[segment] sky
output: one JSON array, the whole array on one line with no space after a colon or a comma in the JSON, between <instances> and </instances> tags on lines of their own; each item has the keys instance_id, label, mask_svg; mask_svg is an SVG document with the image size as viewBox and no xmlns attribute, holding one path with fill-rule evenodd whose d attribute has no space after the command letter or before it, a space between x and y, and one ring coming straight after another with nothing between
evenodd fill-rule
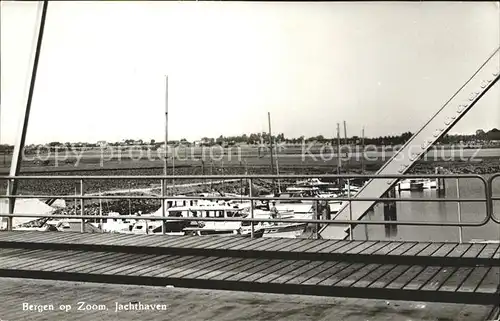
<instances>
[{"instance_id":1,"label":"sky","mask_svg":"<svg viewBox=\"0 0 500 321\"><path fill-rule=\"evenodd\" d=\"M500 44L500 9L496 2L398 2L354 2L350 3L330 2L301 3L295 2L93 2L50 2L26 143L118 141L129 138L163 140L165 128L165 75L168 75L168 139L212 137L267 131L267 112L271 113L273 134L282 132L289 137L324 135L328 137L336 136L336 123L346 121L348 136L360 135L363 125L367 136L380 136L418 130L431 116L472 74ZM35 2L1 2L1 143L15 143L27 94L37 17L42 7ZM496 85L453 129L450 133L473 133L477 129L500 128L500 85Z\"/></svg>"}]
</instances>

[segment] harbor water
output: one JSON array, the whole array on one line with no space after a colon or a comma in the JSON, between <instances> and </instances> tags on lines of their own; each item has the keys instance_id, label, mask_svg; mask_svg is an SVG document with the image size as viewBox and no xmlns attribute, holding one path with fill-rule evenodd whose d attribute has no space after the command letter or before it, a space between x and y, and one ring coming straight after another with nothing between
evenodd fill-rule
<instances>
[{"instance_id":1,"label":"harbor water","mask_svg":"<svg viewBox=\"0 0 500 321\"><path fill-rule=\"evenodd\" d=\"M396 217L398 221L437 222L482 222L486 216L486 202L461 202L460 206L455 202L448 202L444 200L457 198L457 179L447 179L444 193L438 193L436 189L419 191L403 191L395 197L416 199L421 198L441 198L442 202L396 202ZM459 227L426 226L378 225L359 225L354 228L354 240L382 240L429 241L456 242L460 241ZM491 240L496 241L500 240L500 224L490 221L485 225L478 227L462 227L462 242L484 240ZM458 182L460 198L475 199L482 199L486 198L484 185L478 179L462 178ZM384 220L384 209L382 204L377 204L374 209L365 216L362 220ZM493 181L493 197L500 197L500 176ZM493 201L493 214L500 218L500 201Z\"/></svg>"}]
</instances>

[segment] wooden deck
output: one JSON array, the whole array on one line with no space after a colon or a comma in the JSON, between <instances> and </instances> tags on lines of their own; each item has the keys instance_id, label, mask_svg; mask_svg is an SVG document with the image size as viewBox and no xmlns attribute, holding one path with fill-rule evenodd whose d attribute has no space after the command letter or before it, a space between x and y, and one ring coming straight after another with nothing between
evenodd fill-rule
<instances>
[{"instance_id":1,"label":"wooden deck","mask_svg":"<svg viewBox=\"0 0 500 321\"><path fill-rule=\"evenodd\" d=\"M62 233L58 232L0 232L0 276L95 282L185 287L196 288L363 298L495 305L499 305L500 263L500 244L477 244L353 241L260 238L254 239L236 237L196 236L182 236Z\"/></svg>"}]
</instances>

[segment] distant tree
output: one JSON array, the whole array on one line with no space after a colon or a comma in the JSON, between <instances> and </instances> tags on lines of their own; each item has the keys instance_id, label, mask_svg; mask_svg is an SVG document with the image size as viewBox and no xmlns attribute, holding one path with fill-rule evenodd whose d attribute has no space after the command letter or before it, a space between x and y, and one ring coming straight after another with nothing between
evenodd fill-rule
<instances>
[{"instance_id":1,"label":"distant tree","mask_svg":"<svg viewBox=\"0 0 500 321\"><path fill-rule=\"evenodd\" d=\"M491 129L486 135L488 140L500 140L500 130L496 128Z\"/></svg>"}]
</instances>

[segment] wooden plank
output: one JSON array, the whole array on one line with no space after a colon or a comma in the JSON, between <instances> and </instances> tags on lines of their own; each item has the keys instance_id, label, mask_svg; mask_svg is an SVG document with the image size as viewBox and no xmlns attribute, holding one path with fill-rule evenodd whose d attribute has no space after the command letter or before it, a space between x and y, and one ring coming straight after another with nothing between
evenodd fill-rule
<instances>
[{"instance_id":1,"label":"wooden plank","mask_svg":"<svg viewBox=\"0 0 500 321\"><path fill-rule=\"evenodd\" d=\"M253 250L266 251L279 245L287 244L291 243L295 241L295 239L281 238L261 238L254 243L243 248L245 250Z\"/></svg>"},{"instance_id":2,"label":"wooden plank","mask_svg":"<svg viewBox=\"0 0 500 321\"><path fill-rule=\"evenodd\" d=\"M74 233L52 232L39 232L39 234L25 235L19 235L16 237L10 239L7 241L16 242L22 242L39 243L43 243L48 241L53 242L63 237L66 238L74 237Z\"/></svg>"},{"instance_id":3,"label":"wooden plank","mask_svg":"<svg viewBox=\"0 0 500 321\"><path fill-rule=\"evenodd\" d=\"M321 243L325 243L321 241L323 240L310 239L306 239L303 243L300 244L303 244L290 250L292 252L303 252L305 248L306 249L313 247L318 247L316 246L323 244Z\"/></svg>"},{"instance_id":4,"label":"wooden plank","mask_svg":"<svg viewBox=\"0 0 500 321\"><path fill-rule=\"evenodd\" d=\"M34 249L14 248L0 248L0 257L5 258L7 258L11 256L17 256L17 255L25 253L25 254L29 255L30 252L36 251L40 251L40 249Z\"/></svg>"},{"instance_id":5,"label":"wooden plank","mask_svg":"<svg viewBox=\"0 0 500 321\"><path fill-rule=\"evenodd\" d=\"M318 253L322 251L322 250L335 245L336 244L338 244L339 240L322 240L325 241L315 247L311 248L309 248L306 250L304 250L304 252L309 253Z\"/></svg>"},{"instance_id":6,"label":"wooden plank","mask_svg":"<svg viewBox=\"0 0 500 321\"><path fill-rule=\"evenodd\" d=\"M360 252L359 254L364 255L369 255L376 252L389 244L391 242L385 241L377 241L377 244L374 245Z\"/></svg>"},{"instance_id":7,"label":"wooden plank","mask_svg":"<svg viewBox=\"0 0 500 321\"><path fill-rule=\"evenodd\" d=\"M248 251L253 250L266 251L270 248L272 248L278 244L283 244L292 240L288 239L282 239L260 238L260 239L247 245L243 245L239 248L243 250Z\"/></svg>"},{"instance_id":8,"label":"wooden plank","mask_svg":"<svg viewBox=\"0 0 500 321\"><path fill-rule=\"evenodd\" d=\"M198 245L203 244L212 240L216 238L220 238L222 240L223 238L227 240L224 240L228 242L232 241L228 238L219 236L210 236L212 235L205 236L201 235L203 236L193 236L192 240L187 240L183 243L179 243L171 247L180 248L191 248Z\"/></svg>"},{"instance_id":9,"label":"wooden plank","mask_svg":"<svg viewBox=\"0 0 500 321\"><path fill-rule=\"evenodd\" d=\"M13 266L17 268L27 265L35 263L36 264L42 262L43 259L47 260L51 257L56 257L61 255L62 253L58 251L49 252L41 250L36 250L29 253L24 252L26 251L21 251L14 253L8 257L1 260L6 263L7 266Z\"/></svg>"},{"instance_id":10,"label":"wooden plank","mask_svg":"<svg viewBox=\"0 0 500 321\"><path fill-rule=\"evenodd\" d=\"M500 286L500 267L491 267L487 274L486 274L484 278L479 285L475 290L475 292L486 293L493 293L498 292L500 297L500 290L499 292Z\"/></svg>"},{"instance_id":11,"label":"wooden plank","mask_svg":"<svg viewBox=\"0 0 500 321\"><path fill-rule=\"evenodd\" d=\"M307 245L316 242L316 240L303 239L299 239L301 240L288 247L278 249L277 252L296 252L295 250L305 245Z\"/></svg>"},{"instance_id":12,"label":"wooden plank","mask_svg":"<svg viewBox=\"0 0 500 321\"><path fill-rule=\"evenodd\" d=\"M90 271L91 274L102 274L105 272L118 267L125 262L129 261L138 255L136 254L114 253L115 255L108 257L104 260L95 265L95 268ZM77 272L81 268L78 266L85 262L91 262L87 259L82 259L82 263L78 263L73 266L61 269L66 272Z\"/></svg>"},{"instance_id":13,"label":"wooden plank","mask_svg":"<svg viewBox=\"0 0 500 321\"><path fill-rule=\"evenodd\" d=\"M91 270L89 273L92 274L98 274L103 275L110 274L110 272L115 271L125 266L130 262L136 260L140 257L142 259L147 254L133 254L115 253L115 256L110 256L103 260L97 263L91 262L87 258L82 258L82 262L74 264L74 265L64 269L65 272L73 272L80 273L82 268L80 266L85 262L94 263L96 268Z\"/></svg>"},{"instance_id":14,"label":"wooden plank","mask_svg":"<svg viewBox=\"0 0 500 321\"><path fill-rule=\"evenodd\" d=\"M29 238L21 238L21 237L14 239L8 241L17 242L39 243L43 243L49 241L56 243L61 243L63 239L64 240L75 239L73 238L80 237L81 239L81 235L79 232L78 234L69 232L40 232L41 234L34 237Z\"/></svg>"},{"instance_id":15,"label":"wooden plank","mask_svg":"<svg viewBox=\"0 0 500 321\"><path fill-rule=\"evenodd\" d=\"M50 259L50 257L56 257L61 255L61 253L56 251L47 253L47 251L40 250L36 250L29 253L18 253L7 258L2 259L1 264L2 268L9 268L22 269L31 265L37 265L45 261Z\"/></svg>"},{"instance_id":16,"label":"wooden plank","mask_svg":"<svg viewBox=\"0 0 500 321\"><path fill-rule=\"evenodd\" d=\"M310 270L315 268L324 262L317 261L298 260L289 265L282 270L282 274L278 276L275 275L271 276L267 276L256 281L262 283L276 283L281 284L293 278L297 277Z\"/></svg>"},{"instance_id":17,"label":"wooden plank","mask_svg":"<svg viewBox=\"0 0 500 321\"><path fill-rule=\"evenodd\" d=\"M165 277L169 273L174 273L188 267L195 266L215 259L215 257L190 256L188 259L181 261L171 262L168 264L163 264L155 270L150 271L147 276L154 277Z\"/></svg>"},{"instance_id":18,"label":"wooden plank","mask_svg":"<svg viewBox=\"0 0 500 321\"><path fill-rule=\"evenodd\" d=\"M431 257L446 257L454 248L458 246L458 244L454 243L446 243L431 255L433 256Z\"/></svg>"},{"instance_id":19,"label":"wooden plank","mask_svg":"<svg viewBox=\"0 0 500 321\"><path fill-rule=\"evenodd\" d=\"M101 272L101 274L108 275L123 275L123 272L132 268L137 267L136 263L143 261L147 259L152 255L144 254L140 254L128 260L123 262L118 266L113 266L111 269Z\"/></svg>"},{"instance_id":20,"label":"wooden plank","mask_svg":"<svg viewBox=\"0 0 500 321\"><path fill-rule=\"evenodd\" d=\"M247 269L236 274L226 277L225 280L230 281L238 281L244 278L260 271L266 270L277 264L278 264L285 260L274 259L272 260L268 260L265 262L260 261L262 260L256 260L256 265L249 269Z\"/></svg>"},{"instance_id":21,"label":"wooden plank","mask_svg":"<svg viewBox=\"0 0 500 321\"><path fill-rule=\"evenodd\" d=\"M347 244L349 244L349 241L339 240L335 241L337 242L330 243L332 244L328 246L318 250L317 253L333 253L336 249L344 246Z\"/></svg>"},{"instance_id":22,"label":"wooden plank","mask_svg":"<svg viewBox=\"0 0 500 321\"><path fill-rule=\"evenodd\" d=\"M403 287L403 290L418 290L422 288L425 284L431 280L438 274L441 269L441 267L433 266L431 266L424 269L414 278L407 284Z\"/></svg>"},{"instance_id":23,"label":"wooden plank","mask_svg":"<svg viewBox=\"0 0 500 321\"><path fill-rule=\"evenodd\" d=\"M72 245L81 243L88 239L89 239L89 233L84 233L64 232L60 232L68 234L68 237L63 239L61 238L54 242L52 243L59 244L70 244ZM107 236L108 235L104 236L107 237ZM107 241L110 242L112 241Z\"/></svg>"},{"instance_id":24,"label":"wooden plank","mask_svg":"<svg viewBox=\"0 0 500 321\"><path fill-rule=\"evenodd\" d=\"M292 264L293 264L294 261L286 260L282 260L282 261L267 268L259 271L253 274L239 280L239 281L246 282L256 282L256 280L263 278L267 276L272 276L276 277L284 275L283 267L284 268Z\"/></svg>"},{"instance_id":25,"label":"wooden plank","mask_svg":"<svg viewBox=\"0 0 500 321\"><path fill-rule=\"evenodd\" d=\"M472 246L466 251L462 257L467 258L476 258L483 250L486 246L486 244L481 244L475 243L477 244L472 244Z\"/></svg>"},{"instance_id":26,"label":"wooden plank","mask_svg":"<svg viewBox=\"0 0 500 321\"><path fill-rule=\"evenodd\" d=\"M390 242L390 243L378 250L370 254L377 255L386 255L395 249L396 249L404 244L403 242Z\"/></svg>"},{"instance_id":27,"label":"wooden plank","mask_svg":"<svg viewBox=\"0 0 500 321\"><path fill-rule=\"evenodd\" d=\"M410 250L419 243L415 242L405 242L405 243L389 252L386 255L396 256L401 255L405 255L403 254Z\"/></svg>"},{"instance_id":28,"label":"wooden plank","mask_svg":"<svg viewBox=\"0 0 500 321\"><path fill-rule=\"evenodd\" d=\"M153 241L149 244L148 243L148 247L153 248L164 248L167 243L172 237L167 238L169 239L163 238L163 237L159 235L157 238L157 240Z\"/></svg>"},{"instance_id":29,"label":"wooden plank","mask_svg":"<svg viewBox=\"0 0 500 321\"><path fill-rule=\"evenodd\" d=\"M463 243L458 245L452 250L452 251L448 253L447 257L461 257L471 248L472 244Z\"/></svg>"},{"instance_id":30,"label":"wooden plank","mask_svg":"<svg viewBox=\"0 0 500 321\"><path fill-rule=\"evenodd\" d=\"M443 246L444 246L444 243L440 242L436 243L431 243L428 247L424 249L416 255L421 257L424 256L431 256L436 252Z\"/></svg>"},{"instance_id":31,"label":"wooden plank","mask_svg":"<svg viewBox=\"0 0 500 321\"><path fill-rule=\"evenodd\" d=\"M310 252L314 252L314 249L318 250L318 249L322 248L327 244L329 244L330 243L326 240L313 240L316 242L312 242L304 245L300 247L295 249L294 251L301 252L305 252L311 249L312 251Z\"/></svg>"},{"instance_id":32,"label":"wooden plank","mask_svg":"<svg viewBox=\"0 0 500 321\"><path fill-rule=\"evenodd\" d=\"M0 241L8 241L16 238L22 235L27 235L36 233L40 233L38 232L32 231L26 232L28 231L10 231L2 230L4 231L0 231Z\"/></svg>"},{"instance_id":33,"label":"wooden plank","mask_svg":"<svg viewBox=\"0 0 500 321\"><path fill-rule=\"evenodd\" d=\"M381 267L381 265L379 264L369 264L365 265L360 269L350 275L345 277L333 285L337 286L348 287L355 283L372 272Z\"/></svg>"},{"instance_id":34,"label":"wooden plank","mask_svg":"<svg viewBox=\"0 0 500 321\"><path fill-rule=\"evenodd\" d=\"M9 258L9 257L18 255L21 253L27 253L31 251L35 251L35 249L29 249L9 248L0 248L0 256L1 260L0 261L0 265L2 262L2 260Z\"/></svg>"},{"instance_id":35,"label":"wooden plank","mask_svg":"<svg viewBox=\"0 0 500 321\"><path fill-rule=\"evenodd\" d=\"M310 279L328 270L334 266L340 263L340 262L331 261L325 262L320 261L316 261L312 263L319 263L319 265L311 264L312 267L304 272L298 275L287 278L285 277L274 280L277 281L288 284L301 284Z\"/></svg>"},{"instance_id":36,"label":"wooden plank","mask_svg":"<svg viewBox=\"0 0 500 321\"><path fill-rule=\"evenodd\" d=\"M49 254L45 254L48 256L30 264L29 269L34 268L37 270L43 270L48 267L50 267L58 262L71 262L79 259L82 255L82 253L77 251L67 251L65 252L57 251L57 254L49 256ZM94 252L91 257L101 255L104 253Z\"/></svg>"},{"instance_id":37,"label":"wooden plank","mask_svg":"<svg viewBox=\"0 0 500 321\"><path fill-rule=\"evenodd\" d=\"M85 256L80 252L73 252L73 255L71 257L62 259L57 257L52 260L43 266L38 268L34 265L33 270L43 271L60 272L65 270L65 268L72 266L79 267L81 266L93 258L104 254L102 253L94 252L89 254ZM95 268L95 263L94 266Z\"/></svg>"},{"instance_id":38,"label":"wooden plank","mask_svg":"<svg viewBox=\"0 0 500 321\"><path fill-rule=\"evenodd\" d=\"M34 232L29 231L31 232L22 232L12 233L5 237L1 239L1 241L12 242L33 242L38 239L43 239L53 237L54 234L58 235L62 232Z\"/></svg>"},{"instance_id":39,"label":"wooden plank","mask_svg":"<svg viewBox=\"0 0 500 321\"><path fill-rule=\"evenodd\" d=\"M81 273L91 273L95 270L95 266L97 266L102 262L106 262L111 259L119 256L115 255L119 253L106 253L106 255L94 258L92 261L87 260L87 263L83 263L79 268L78 272ZM140 260L139 259L138 263L142 263L147 259L145 258Z\"/></svg>"},{"instance_id":40,"label":"wooden plank","mask_svg":"<svg viewBox=\"0 0 500 321\"><path fill-rule=\"evenodd\" d=\"M348 251L360 246L366 242L364 241L349 241L348 243L341 247L335 249L334 251L333 251L329 253L341 254L345 253Z\"/></svg>"},{"instance_id":41,"label":"wooden plank","mask_svg":"<svg viewBox=\"0 0 500 321\"><path fill-rule=\"evenodd\" d=\"M84 244L107 245L121 238L120 234L109 233L105 233L97 234L90 233L87 237L78 239L78 244Z\"/></svg>"},{"instance_id":42,"label":"wooden plank","mask_svg":"<svg viewBox=\"0 0 500 321\"><path fill-rule=\"evenodd\" d=\"M124 257L119 253L115 253L108 255L103 255L103 253L94 252L89 255L83 255L83 253L79 253L71 260L60 262L54 262L54 264L45 267L44 271L63 272L79 272L86 267L89 267L89 270L93 273L97 273L99 268L104 264L118 259ZM102 259L96 262L92 260L96 257L100 257Z\"/></svg>"},{"instance_id":43,"label":"wooden plank","mask_svg":"<svg viewBox=\"0 0 500 321\"><path fill-rule=\"evenodd\" d=\"M375 282L380 278L387 274L388 273L396 267L396 265L382 265L373 271L362 277L351 285L353 287L360 287L364 288Z\"/></svg>"},{"instance_id":44,"label":"wooden plank","mask_svg":"<svg viewBox=\"0 0 500 321\"><path fill-rule=\"evenodd\" d=\"M268 261L270 260L260 260L252 258L247 258L239 262L235 267L231 266L231 269L228 268L227 271L222 271L222 273L216 274L211 276L211 280L222 280L246 270L253 268L253 267Z\"/></svg>"},{"instance_id":45,"label":"wooden plank","mask_svg":"<svg viewBox=\"0 0 500 321\"><path fill-rule=\"evenodd\" d=\"M497 250L499 246L498 244L493 244L489 243L491 244L486 244L485 248L481 251L477 257L480 258L492 258Z\"/></svg>"},{"instance_id":46,"label":"wooden plank","mask_svg":"<svg viewBox=\"0 0 500 321\"><path fill-rule=\"evenodd\" d=\"M180 278L186 277L190 279L194 278L190 275L197 273L207 273L214 270L217 265L221 263L226 263L230 261L234 260L234 258L226 257L216 257L212 256L207 258L201 259L193 264L186 265L181 267L176 271L175 270L168 272L165 274L161 274L161 277Z\"/></svg>"},{"instance_id":47,"label":"wooden plank","mask_svg":"<svg viewBox=\"0 0 500 321\"><path fill-rule=\"evenodd\" d=\"M247 264L252 260L250 259L236 259L233 261L227 263L229 264L219 267L219 268L204 274L201 274L193 277L193 278L198 279L203 279L208 280L213 278L221 274L225 273L230 272L239 267L243 266Z\"/></svg>"},{"instance_id":48,"label":"wooden plank","mask_svg":"<svg viewBox=\"0 0 500 321\"><path fill-rule=\"evenodd\" d=\"M229 242L226 237L217 237L219 238L214 238L211 240L207 240L207 241L197 245L190 247L193 248L208 249L212 249L218 246L221 246L226 245L229 243L235 244L236 241L236 243L241 242L241 238L230 238L234 240L233 242Z\"/></svg>"},{"instance_id":49,"label":"wooden plank","mask_svg":"<svg viewBox=\"0 0 500 321\"><path fill-rule=\"evenodd\" d=\"M419 253L426 249L432 243L428 242L421 242L423 243L418 243L414 246L402 254L404 256L415 256Z\"/></svg>"},{"instance_id":50,"label":"wooden plank","mask_svg":"<svg viewBox=\"0 0 500 321\"><path fill-rule=\"evenodd\" d=\"M132 238L127 241L124 241L119 244L119 246L124 246L131 247L129 246L136 247L144 247L149 246L157 240L150 236L146 235L142 237Z\"/></svg>"},{"instance_id":51,"label":"wooden plank","mask_svg":"<svg viewBox=\"0 0 500 321\"><path fill-rule=\"evenodd\" d=\"M165 263L176 258L176 256L166 255L151 255L145 259L140 261L133 265L128 269L122 271L121 274L123 275L127 275L136 273L138 271L143 271L155 265L155 264L159 265L166 264L168 263Z\"/></svg>"},{"instance_id":52,"label":"wooden plank","mask_svg":"<svg viewBox=\"0 0 500 321\"><path fill-rule=\"evenodd\" d=\"M157 270L162 269L167 266L176 266L185 262L189 262L192 260L192 256L163 256L159 261L155 262L141 270L129 271L127 274L137 276L149 276Z\"/></svg>"},{"instance_id":53,"label":"wooden plank","mask_svg":"<svg viewBox=\"0 0 500 321\"><path fill-rule=\"evenodd\" d=\"M189 235L190 236L185 235L183 236L176 236L166 244L163 246L169 248L174 248L178 244L184 243L187 240L191 240L195 238L197 236L193 236Z\"/></svg>"},{"instance_id":54,"label":"wooden plank","mask_svg":"<svg viewBox=\"0 0 500 321\"><path fill-rule=\"evenodd\" d=\"M188 247L193 244L206 241L208 239L202 236L188 236L179 240L168 245L169 248L184 248Z\"/></svg>"},{"instance_id":55,"label":"wooden plank","mask_svg":"<svg viewBox=\"0 0 500 321\"><path fill-rule=\"evenodd\" d=\"M339 282L349 277L360 270L366 266L366 264L362 263L354 263L344 268L340 271L337 272L318 283L318 285L323 285L327 286L334 285Z\"/></svg>"},{"instance_id":56,"label":"wooden plank","mask_svg":"<svg viewBox=\"0 0 500 321\"><path fill-rule=\"evenodd\" d=\"M309 278L300 284L309 285L316 285L320 283L324 280L345 269L352 265L351 263L345 262L341 262L338 264L336 264L329 268Z\"/></svg>"},{"instance_id":57,"label":"wooden plank","mask_svg":"<svg viewBox=\"0 0 500 321\"><path fill-rule=\"evenodd\" d=\"M169 238L170 240L170 237L161 235L150 235L152 236L147 236L143 239L145 240L140 240L135 244L130 244L129 246L149 247L157 247L157 245L162 244L166 241L165 238Z\"/></svg>"},{"instance_id":58,"label":"wooden plank","mask_svg":"<svg viewBox=\"0 0 500 321\"><path fill-rule=\"evenodd\" d=\"M494 259L500 259L500 247L498 247L497 250L493 256Z\"/></svg>"},{"instance_id":59,"label":"wooden plank","mask_svg":"<svg viewBox=\"0 0 500 321\"><path fill-rule=\"evenodd\" d=\"M454 272L452 276L445 281L438 289L438 291L448 291L453 292L457 290L468 276L472 272L474 268L470 267L460 267Z\"/></svg>"},{"instance_id":60,"label":"wooden plank","mask_svg":"<svg viewBox=\"0 0 500 321\"><path fill-rule=\"evenodd\" d=\"M457 292L474 292L476 288L480 287L479 286L482 282L484 278L489 271L491 267L475 267L473 270L461 285L458 289Z\"/></svg>"},{"instance_id":61,"label":"wooden plank","mask_svg":"<svg viewBox=\"0 0 500 321\"><path fill-rule=\"evenodd\" d=\"M407 285L409 283L416 277L424 270L424 266L411 266L410 268L393 280L386 285L386 288L391 289L400 289Z\"/></svg>"},{"instance_id":62,"label":"wooden plank","mask_svg":"<svg viewBox=\"0 0 500 321\"><path fill-rule=\"evenodd\" d=\"M361 244L361 245L351 249L345 252L347 254L358 254L363 251L369 249L377 243L376 241L366 241Z\"/></svg>"},{"instance_id":63,"label":"wooden plank","mask_svg":"<svg viewBox=\"0 0 500 321\"><path fill-rule=\"evenodd\" d=\"M307 241L307 239L283 239L283 242L279 243L272 247L266 248L266 251L272 251L270 252L276 251L283 250L281 249L289 250L299 246L305 241Z\"/></svg>"},{"instance_id":64,"label":"wooden plank","mask_svg":"<svg viewBox=\"0 0 500 321\"><path fill-rule=\"evenodd\" d=\"M15 259L21 257L19 256L24 256L29 257L34 253L40 252L44 250L38 249L28 249L16 248L12 248L10 249L2 249L2 253L0 256L2 259L0 263L10 259Z\"/></svg>"},{"instance_id":65,"label":"wooden plank","mask_svg":"<svg viewBox=\"0 0 500 321\"><path fill-rule=\"evenodd\" d=\"M238 250L245 247L248 247L248 245L254 243L248 238L244 238L242 237L241 239L237 239L233 241L227 241L222 243L218 243L218 245L213 247L213 249L218 249L218 250L222 249L233 250Z\"/></svg>"},{"instance_id":66,"label":"wooden plank","mask_svg":"<svg viewBox=\"0 0 500 321\"><path fill-rule=\"evenodd\" d=\"M260 245L261 246L265 244L268 244L274 241L274 240L263 238L259 238L259 239L252 241L248 240L242 240L237 244L236 244L230 249L233 250L238 250L236 251L242 250L246 251L247 250L258 249Z\"/></svg>"},{"instance_id":67,"label":"wooden plank","mask_svg":"<svg viewBox=\"0 0 500 321\"><path fill-rule=\"evenodd\" d=\"M235 264L236 263L240 262L244 259L240 258L223 258L223 260L220 260L215 263L208 268L199 269L198 271L191 273L187 276L187 278L192 279L206 279L205 275L211 274L212 276L215 272L222 271L227 271L227 267Z\"/></svg>"},{"instance_id":68,"label":"wooden plank","mask_svg":"<svg viewBox=\"0 0 500 321\"><path fill-rule=\"evenodd\" d=\"M185 270L186 269L196 268L202 266L215 260L218 257L206 256L194 256L191 260L183 262L179 264L169 264L168 266L164 265L156 271L151 271L148 276L160 278L167 277L169 276Z\"/></svg>"},{"instance_id":69,"label":"wooden plank","mask_svg":"<svg viewBox=\"0 0 500 321\"><path fill-rule=\"evenodd\" d=\"M424 285L421 289L424 291L437 291L441 285L445 283L456 271L459 268L455 267L442 267L437 274Z\"/></svg>"}]
</instances>

